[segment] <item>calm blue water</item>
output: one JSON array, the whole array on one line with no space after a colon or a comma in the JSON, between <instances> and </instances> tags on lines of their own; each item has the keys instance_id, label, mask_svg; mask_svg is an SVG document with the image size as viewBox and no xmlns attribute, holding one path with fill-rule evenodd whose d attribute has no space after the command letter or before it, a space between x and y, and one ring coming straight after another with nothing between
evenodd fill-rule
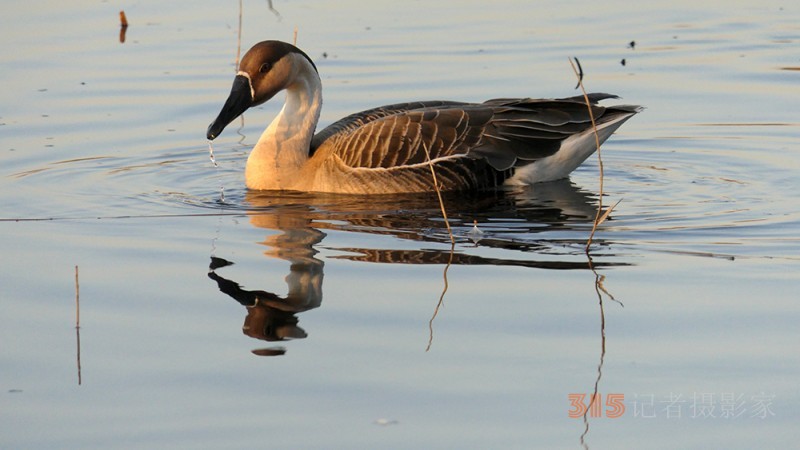
<instances>
[{"instance_id":1,"label":"calm blue water","mask_svg":"<svg viewBox=\"0 0 800 450\"><path fill-rule=\"evenodd\" d=\"M800 9L785 2L670 3L658 6L612 2L385 2L282 2L243 2L242 52L261 39L297 40L318 65L325 87L322 126L354 111L398 101L435 98L474 101L497 97L576 95L568 56L581 58L588 90L612 92L646 108L603 146L605 205L622 200L598 231L589 258L584 251L599 197L598 162L593 157L568 180L522 190L446 198L446 206L458 242L451 248L435 198L366 198L305 194L263 195L243 188L243 161L262 130L281 105L275 100L232 124L214 144L219 167L212 167L203 134L229 92L237 46L238 2L83 2L0 5L0 199L0 255L0 448L790 448L796 446L794 428L800 416L797 289L800 258L800 159L797 152ZM599 416L571 418L571 394L601 395ZM121 44L118 10L124 9L130 25ZM475 220L485 235L476 243L468 236ZM252 307L253 290L274 301ZM611 419L616 393L626 411ZM76 333L76 289L80 300L80 334Z\"/></svg>"}]
</instances>

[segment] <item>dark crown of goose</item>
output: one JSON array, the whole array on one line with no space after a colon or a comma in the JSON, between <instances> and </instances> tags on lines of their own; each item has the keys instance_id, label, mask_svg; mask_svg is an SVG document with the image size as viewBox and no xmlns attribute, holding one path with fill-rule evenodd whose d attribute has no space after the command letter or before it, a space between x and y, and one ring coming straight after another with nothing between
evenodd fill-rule
<instances>
[{"instance_id":1,"label":"dark crown of goose","mask_svg":"<svg viewBox=\"0 0 800 450\"><path fill-rule=\"evenodd\" d=\"M287 55L292 53L296 53L303 56L312 66L317 71L315 64L307 54L300 49L291 44L285 42L274 40L267 40L256 44L247 51L243 57L239 67L239 71L244 71L252 75L259 73L265 73L269 71L275 63Z\"/></svg>"},{"instance_id":2,"label":"dark crown of goose","mask_svg":"<svg viewBox=\"0 0 800 450\"><path fill-rule=\"evenodd\" d=\"M290 67L286 62L282 62L287 55L294 54L300 55L308 61L316 72L317 68L309 56L304 52L295 46L281 41L270 40L259 42L246 52L239 65L239 74L235 77L230 94L218 116L209 126L207 132L207 139L214 140L228 124L250 107L259 105L267 101L281 90L286 88L286 74Z\"/></svg>"}]
</instances>

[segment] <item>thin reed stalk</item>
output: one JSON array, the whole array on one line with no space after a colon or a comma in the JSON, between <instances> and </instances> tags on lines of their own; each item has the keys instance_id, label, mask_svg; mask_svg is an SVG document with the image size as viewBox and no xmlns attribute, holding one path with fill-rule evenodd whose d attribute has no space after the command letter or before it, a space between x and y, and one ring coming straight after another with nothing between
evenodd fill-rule
<instances>
[{"instance_id":1,"label":"thin reed stalk","mask_svg":"<svg viewBox=\"0 0 800 450\"><path fill-rule=\"evenodd\" d=\"M242 24L243 10L242 0L239 0L239 6L238 27L237 46L237 50L235 64L235 71L239 72L238 71L239 64L240 60L241 48Z\"/></svg>"},{"instance_id":2,"label":"thin reed stalk","mask_svg":"<svg viewBox=\"0 0 800 450\"><path fill-rule=\"evenodd\" d=\"M454 236L448 220L447 215L440 188L433 163L431 159L429 151L426 144L423 141L422 145L426 155L430 170L431 171L434 188L436 192L440 206L445 224L450 238L451 244L455 244Z\"/></svg>"},{"instance_id":3,"label":"thin reed stalk","mask_svg":"<svg viewBox=\"0 0 800 450\"><path fill-rule=\"evenodd\" d=\"M599 170L599 186L598 205L592 229L587 241L585 248L586 253L588 254L598 226L606 219L619 202L616 203L603 214L604 178L604 167L601 152L599 135L590 100L583 84L583 71L577 58L570 58L569 62L578 80L577 87L580 88L586 104L594 133Z\"/></svg>"},{"instance_id":4,"label":"thin reed stalk","mask_svg":"<svg viewBox=\"0 0 800 450\"><path fill-rule=\"evenodd\" d=\"M80 300L79 277L79 269L77 264L75 267L75 290L76 312L76 327L75 325L76 333L76 359L77 367L78 385L82 385L81 364L81 357L80 334Z\"/></svg>"}]
</instances>

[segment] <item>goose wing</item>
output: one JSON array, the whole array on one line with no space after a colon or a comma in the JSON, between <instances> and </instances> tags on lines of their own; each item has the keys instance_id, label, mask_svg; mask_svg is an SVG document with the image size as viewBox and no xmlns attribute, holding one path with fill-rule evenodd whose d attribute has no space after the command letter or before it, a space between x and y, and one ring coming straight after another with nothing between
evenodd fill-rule
<instances>
[{"instance_id":1,"label":"goose wing","mask_svg":"<svg viewBox=\"0 0 800 450\"><path fill-rule=\"evenodd\" d=\"M467 157L486 160L495 170L506 170L554 154L567 137L591 129L591 120L583 96L559 99L494 99L478 104L444 101L414 102L383 106L348 116L324 129L313 138L311 152L315 152L320 146L333 144L332 152L350 168L400 168L427 162L426 149L434 162L441 158ZM604 115L608 108L596 105L599 100L618 97L610 94L589 94L593 114L598 125L613 118L614 114Z\"/></svg>"},{"instance_id":2,"label":"goose wing","mask_svg":"<svg viewBox=\"0 0 800 450\"><path fill-rule=\"evenodd\" d=\"M363 123L348 123L341 131L336 133L323 144L333 144L332 154L348 167L367 169L398 169L427 163L427 151L434 163L444 158L457 158L466 156L470 149L480 144L485 128L493 115L493 109L480 105L449 105L445 107L429 107L402 111L376 118L366 115L359 118Z\"/></svg>"},{"instance_id":3,"label":"goose wing","mask_svg":"<svg viewBox=\"0 0 800 450\"><path fill-rule=\"evenodd\" d=\"M464 185L486 184L497 185L513 173L513 169L556 153L565 138L591 129L591 120L583 96L563 99L495 99L477 104L442 101L417 102L384 106L348 116L319 132L312 141L311 153L324 153L316 156L331 160L348 172L358 171L360 176L366 176L366 172L392 171L396 177L430 177L427 166L428 154L437 167L455 171L451 188L458 188L459 177ZM608 109L596 104L599 100L617 97L609 94L591 94L592 111L599 125ZM488 175L492 177L492 181L479 181Z\"/></svg>"},{"instance_id":4,"label":"goose wing","mask_svg":"<svg viewBox=\"0 0 800 450\"><path fill-rule=\"evenodd\" d=\"M483 132L484 140L469 153L473 158L485 158L497 171L526 165L555 153L559 150L563 141L569 137L590 131L592 127L591 117L583 96L558 99L491 99L482 104L493 109L494 115ZM622 113L627 114L628 110L618 110L597 105L600 100L619 97L609 94L597 93L588 95L591 104L592 114L598 127L608 121L614 120Z\"/></svg>"},{"instance_id":5,"label":"goose wing","mask_svg":"<svg viewBox=\"0 0 800 450\"><path fill-rule=\"evenodd\" d=\"M341 119L335 122L316 134L313 138L311 145L311 154L313 154L319 146L332 136L339 134L346 134L354 131L368 123L390 116L416 110L428 108L435 108L467 105L463 102L445 101L420 101L416 102L408 102L382 106L352 114Z\"/></svg>"}]
</instances>

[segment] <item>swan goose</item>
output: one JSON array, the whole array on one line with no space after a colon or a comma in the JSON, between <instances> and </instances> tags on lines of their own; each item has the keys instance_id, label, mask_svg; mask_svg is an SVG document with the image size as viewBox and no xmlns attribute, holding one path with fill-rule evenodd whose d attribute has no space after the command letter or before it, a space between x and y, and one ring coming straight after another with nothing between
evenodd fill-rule
<instances>
[{"instance_id":1,"label":"swan goose","mask_svg":"<svg viewBox=\"0 0 800 450\"><path fill-rule=\"evenodd\" d=\"M434 189L428 158L433 162L441 189L449 191L487 189L502 185L522 185L563 179L596 150L596 142L584 97L556 99L509 98L489 100L480 104L449 101L420 101L383 106L350 115L314 134L322 107L321 81L314 63L308 55L293 45L279 41L264 41L255 45L243 56L229 96L216 119L208 126L207 139L214 140L229 123L249 108L264 103L284 89L287 93L283 108L262 134L248 157L245 172L246 187L257 190L288 190L362 194L430 192ZM608 94L596 93L589 96L601 143L626 121L643 108L634 105L600 106L597 101L618 97Z\"/></svg>"}]
</instances>

